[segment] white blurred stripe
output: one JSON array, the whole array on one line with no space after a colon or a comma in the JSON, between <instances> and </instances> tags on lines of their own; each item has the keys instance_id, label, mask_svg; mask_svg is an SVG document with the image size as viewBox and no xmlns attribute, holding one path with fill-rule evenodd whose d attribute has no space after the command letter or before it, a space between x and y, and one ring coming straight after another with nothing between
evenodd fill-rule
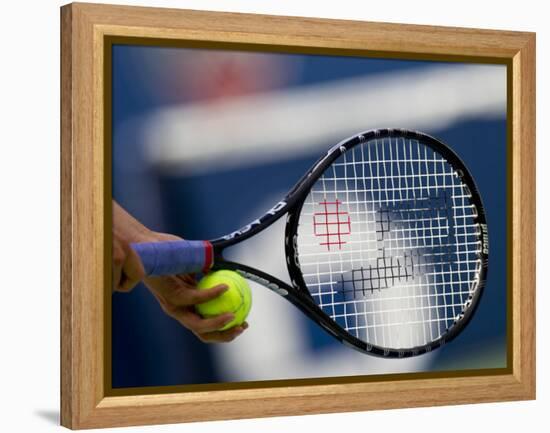
<instances>
[{"instance_id":1,"label":"white blurred stripe","mask_svg":"<svg viewBox=\"0 0 550 433\"><path fill-rule=\"evenodd\" d=\"M169 169L183 166L196 172L246 163L253 163L284 156L289 150L295 156L311 153L320 142L325 146L327 141L336 141L363 130L374 128L393 127L430 130L442 128L464 117L489 117L504 116L506 108L506 67L499 65L439 65L434 67L394 72L235 98L220 101L171 107L159 110L148 118L144 124L147 154L152 163Z\"/></svg>"}]
</instances>

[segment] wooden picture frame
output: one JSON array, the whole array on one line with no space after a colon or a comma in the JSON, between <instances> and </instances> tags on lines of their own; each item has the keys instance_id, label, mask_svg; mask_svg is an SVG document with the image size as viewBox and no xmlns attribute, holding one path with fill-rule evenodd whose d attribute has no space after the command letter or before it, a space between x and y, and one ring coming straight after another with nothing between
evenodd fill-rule
<instances>
[{"instance_id":1,"label":"wooden picture frame","mask_svg":"<svg viewBox=\"0 0 550 433\"><path fill-rule=\"evenodd\" d=\"M535 399L535 33L303 18L75 3L61 8L61 322L61 424L72 429L334 412L531 399ZM291 383L219 390L200 389L195 391L122 395L111 394L105 368L109 339L106 330L109 325L110 259L106 252L110 241L110 184L106 168L111 152L105 147L107 132L105 120L112 114L105 100L105 69L110 66L109 47L117 38L130 38L176 44L185 40L188 44L208 42L260 50L269 47L291 52L350 54L377 57L507 64L508 68L508 140L512 156L508 171L510 254L509 260L508 333L510 345L507 368L494 372L480 371L433 374L386 375L369 380L349 380L344 383Z\"/></svg>"}]
</instances>

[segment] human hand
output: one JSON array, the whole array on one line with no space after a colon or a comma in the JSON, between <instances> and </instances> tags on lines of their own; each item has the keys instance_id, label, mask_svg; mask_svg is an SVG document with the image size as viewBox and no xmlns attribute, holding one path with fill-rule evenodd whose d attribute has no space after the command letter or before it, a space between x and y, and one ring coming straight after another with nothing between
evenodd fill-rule
<instances>
[{"instance_id":1,"label":"human hand","mask_svg":"<svg viewBox=\"0 0 550 433\"><path fill-rule=\"evenodd\" d=\"M156 298L165 313L191 331L203 342L228 342L233 340L248 327L247 323L222 331L217 330L234 319L234 315L229 313L206 319L199 315L195 310L194 306L215 298L227 290L227 286L221 285L205 290L197 290L194 276L188 275L152 276L146 277L139 256L131 247L130 243L156 242L182 240L178 236L150 231L121 207L113 200L113 233L114 289L118 291L130 291L141 279Z\"/></svg>"},{"instance_id":2,"label":"human hand","mask_svg":"<svg viewBox=\"0 0 550 433\"><path fill-rule=\"evenodd\" d=\"M151 292L157 299L164 312L191 331L203 342L230 342L240 335L248 326L247 322L223 331L218 330L231 321L235 316L231 313L227 313L210 318L204 318L195 311L195 305L214 299L229 288L225 285L219 285L209 289L197 290L195 278L190 275L173 275L167 276L145 277L144 282ZM146 242L155 242L181 240L178 236L160 233L151 233Z\"/></svg>"}]
</instances>

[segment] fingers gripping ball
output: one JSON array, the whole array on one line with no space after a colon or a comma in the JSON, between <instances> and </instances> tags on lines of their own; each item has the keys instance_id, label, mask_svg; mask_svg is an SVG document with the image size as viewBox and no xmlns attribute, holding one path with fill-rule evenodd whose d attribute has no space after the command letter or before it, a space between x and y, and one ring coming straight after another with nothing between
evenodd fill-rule
<instances>
[{"instance_id":1,"label":"fingers gripping ball","mask_svg":"<svg viewBox=\"0 0 550 433\"><path fill-rule=\"evenodd\" d=\"M195 306L196 311L205 318L207 318L230 312L234 314L235 318L219 330L225 330L241 324L245 321L251 307L251 290L246 280L234 271L220 270L208 274L198 282L197 288L202 290L212 288L223 283L229 287L224 293L216 298L201 304Z\"/></svg>"}]
</instances>

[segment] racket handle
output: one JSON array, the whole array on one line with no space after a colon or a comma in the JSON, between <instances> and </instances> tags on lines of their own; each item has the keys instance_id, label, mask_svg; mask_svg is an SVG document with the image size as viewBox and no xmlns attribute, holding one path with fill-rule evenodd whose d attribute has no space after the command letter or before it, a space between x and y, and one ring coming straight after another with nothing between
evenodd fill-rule
<instances>
[{"instance_id":1,"label":"racket handle","mask_svg":"<svg viewBox=\"0 0 550 433\"><path fill-rule=\"evenodd\" d=\"M149 243L133 243L131 246L139 256L142 262L146 275L151 276L169 275L186 274L198 272L207 273L213 262L213 253L212 244L207 241L198 241L180 240L178 241L155 242Z\"/></svg>"}]
</instances>

